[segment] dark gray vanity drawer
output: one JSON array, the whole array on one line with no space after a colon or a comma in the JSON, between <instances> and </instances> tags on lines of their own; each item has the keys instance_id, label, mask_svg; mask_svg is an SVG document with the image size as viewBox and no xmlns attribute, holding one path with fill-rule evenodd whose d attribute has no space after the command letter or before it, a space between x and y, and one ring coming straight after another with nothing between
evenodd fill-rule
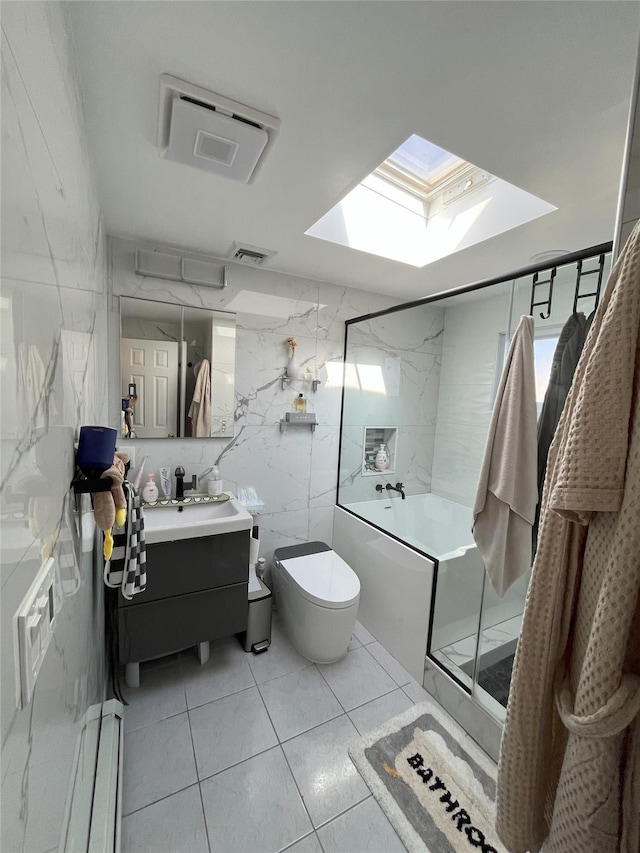
<instances>
[{"instance_id":1,"label":"dark gray vanity drawer","mask_svg":"<svg viewBox=\"0 0 640 853\"><path fill-rule=\"evenodd\" d=\"M121 607L139 606L144 603L173 596L187 594L201 590L213 589L235 583L248 582L249 540L249 530L213 536L151 544L147 546L147 559L146 563L147 583L145 591L134 596L132 600L121 599Z\"/></svg>"},{"instance_id":2,"label":"dark gray vanity drawer","mask_svg":"<svg viewBox=\"0 0 640 853\"><path fill-rule=\"evenodd\" d=\"M241 583L207 592L201 592L145 603L129 608L120 608L118 612L119 634L119 655L120 663L143 660L165 654L209 640L213 640L246 630L248 611L248 583Z\"/></svg>"}]
</instances>

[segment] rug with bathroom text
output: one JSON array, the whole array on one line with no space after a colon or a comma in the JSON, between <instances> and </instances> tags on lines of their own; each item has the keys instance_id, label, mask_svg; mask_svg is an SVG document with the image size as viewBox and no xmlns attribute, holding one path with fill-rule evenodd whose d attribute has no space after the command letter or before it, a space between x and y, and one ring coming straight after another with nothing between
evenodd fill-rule
<instances>
[{"instance_id":1,"label":"rug with bathroom text","mask_svg":"<svg viewBox=\"0 0 640 853\"><path fill-rule=\"evenodd\" d=\"M427 701L405 712L356 742L349 750L351 757L374 795L410 853L506 853L494 830L495 808L495 763L442 711Z\"/></svg>"}]
</instances>

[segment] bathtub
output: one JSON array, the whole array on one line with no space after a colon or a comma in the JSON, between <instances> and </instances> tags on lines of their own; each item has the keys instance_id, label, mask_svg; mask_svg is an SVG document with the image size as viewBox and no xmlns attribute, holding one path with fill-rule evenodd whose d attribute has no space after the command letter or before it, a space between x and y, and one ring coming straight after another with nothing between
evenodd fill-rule
<instances>
[{"instance_id":1,"label":"bathtub","mask_svg":"<svg viewBox=\"0 0 640 853\"><path fill-rule=\"evenodd\" d=\"M335 507L333 547L358 575L361 583L359 619L419 683L423 682L433 587L437 565L439 584L455 585L460 594L445 597L452 602L452 613L440 606L434 614L432 648L439 648L447 642L450 630L458 639L460 619L469 619L476 631L483 572L483 566L471 534L472 509L432 494L408 496L404 501L395 496L381 495L380 499Z\"/></svg>"}]
</instances>

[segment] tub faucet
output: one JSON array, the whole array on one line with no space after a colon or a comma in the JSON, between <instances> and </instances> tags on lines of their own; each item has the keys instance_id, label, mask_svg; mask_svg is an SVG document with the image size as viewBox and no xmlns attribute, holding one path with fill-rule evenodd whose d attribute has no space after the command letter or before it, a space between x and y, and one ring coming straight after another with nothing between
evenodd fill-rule
<instances>
[{"instance_id":1,"label":"tub faucet","mask_svg":"<svg viewBox=\"0 0 640 853\"><path fill-rule=\"evenodd\" d=\"M184 498L184 492L185 488L188 490L193 490L197 489L197 477L194 473L191 478L191 484L185 486L184 479L185 475L185 471L183 467L179 466L173 471L176 478L176 499L179 500Z\"/></svg>"},{"instance_id":2,"label":"tub faucet","mask_svg":"<svg viewBox=\"0 0 640 853\"><path fill-rule=\"evenodd\" d=\"M399 482L394 486L389 483L386 484L386 489L389 491L393 490L398 492L401 496L403 501L406 498L402 483Z\"/></svg>"}]
</instances>

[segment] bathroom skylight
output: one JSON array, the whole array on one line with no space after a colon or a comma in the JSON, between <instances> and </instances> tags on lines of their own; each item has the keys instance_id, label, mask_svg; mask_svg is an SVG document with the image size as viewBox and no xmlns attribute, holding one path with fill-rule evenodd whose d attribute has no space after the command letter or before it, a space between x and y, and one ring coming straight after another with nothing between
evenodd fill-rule
<instances>
[{"instance_id":1,"label":"bathroom skylight","mask_svg":"<svg viewBox=\"0 0 640 853\"><path fill-rule=\"evenodd\" d=\"M418 267L422 267L451 254L498 235L557 209L545 201L491 174L417 135L413 134L357 186L306 231L307 235Z\"/></svg>"},{"instance_id":2,"label":"bathroom skylight","mask_svg":"<svg viewBox=\"0 0 640 853\"><path fill-rule=\"evenodd\" d=\"M376 173L421 195L425 196L462 171L469 164L454 155L417 135L413 134L377 168Z\"/></svg>"}]
</instances>

